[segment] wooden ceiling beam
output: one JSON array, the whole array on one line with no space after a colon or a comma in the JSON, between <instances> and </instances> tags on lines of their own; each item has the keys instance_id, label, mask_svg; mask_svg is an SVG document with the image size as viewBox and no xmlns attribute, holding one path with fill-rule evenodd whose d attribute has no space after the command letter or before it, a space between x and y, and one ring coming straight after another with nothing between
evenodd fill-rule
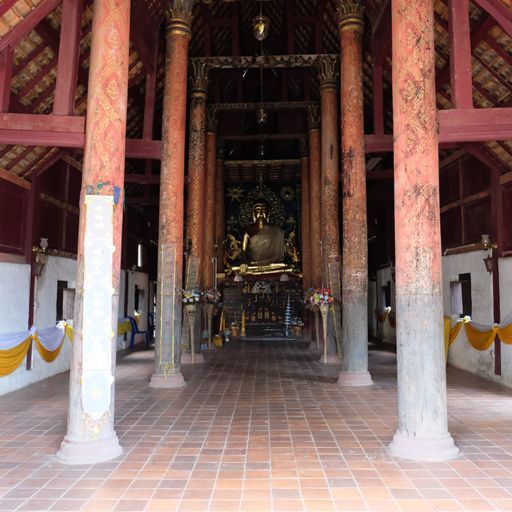
<instances>
[{"instance_id":1,"label":"wooden ceiling beam","mask_svg":"<svg viewBox=\"0 0 512 512\"><path fill-rule=\"evenodd\" d=\"M74 110L79 64L80 45L81 35L83 7L84 8L83 0L63 0L62 17L58 57L57 74L53 107L53 113L60 115L72 115Z\"/></svg>"},{"instance_id":2,"label":"wooden ceiling beam","mask_svg":"<svg viewBox=\"0 0 512 512\"><path fill-rule=\"evenodd\" d=\"M512 38L512 11L508 8L499 0L474 0L477 5L482 9L488 13L500 26L507 35Z\"/></svg>"},{"instance_id":3,"label":"wooden ceiling beam","mask_svg":"<svg viewBox=\"0 0 512 512\"><path fill-rule=\"evenodd\" d=\"M24 179L18 176L12 172L0 168L0 179L10 182L18 186L27 190L31 190L31 183Z\"/></svg>"},{"instance_id":4,"label":"wooden ceiling beam","mask_svg":"<svg viewBox=\"0 0 512 512\"><path fill-rule=\"evenodd\" d=\"M0 17L1 17L9 10L14 6L17 1L18 0L3 0L0 4Z\"/></svg>"},{"instance_id":5,"label":"wooden ceiling beam","mask_svg":"<svg viewBox=\"0 0 512 512\"><path fill-rule=\"evenodd\" d=\"M6 34L0 39L0 52L9 47L15 47L19 42L60 4L62 0L43 0L20 22L16 25Z\"/></svg>"},{"instance_id":6,"label":"wooden ceiling beam","mask_svg":"<svg viewBox=\"0 0 512 512\"><path fill-rule=\"evenodd\" d=\"M339 59L339 54L298 54L294 55L232 56L196 57L191 60L205 63L209 69L237 69L258 68L262 67L267 68L280 68L315 67L319 58L324 57Z\"/></svg>"},{"instance_id":7,"label":"wooden ceiling beam","mask_svg":"<svg viewBox=\"0 0 512 512\"><path fill-rule=\"evenodd\" d=\"M452 104L456 108L468 109L473 107L472 88L472 72L471 53L470 30L469 0L448 0L449 28L450 50L450 76Z\"/></svg>"}]
</instances>

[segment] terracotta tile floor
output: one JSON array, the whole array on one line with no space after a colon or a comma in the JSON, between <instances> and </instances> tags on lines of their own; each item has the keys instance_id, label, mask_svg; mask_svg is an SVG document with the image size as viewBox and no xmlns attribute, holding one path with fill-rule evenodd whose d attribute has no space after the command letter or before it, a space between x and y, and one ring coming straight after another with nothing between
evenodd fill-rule
<instances>
[{"instance_id":1,"label":"terracotta tile floor","mask_svg":"<svg viewBox=\"0 0 512 512\"><path fill-rule=\"evenodd\" d=\"M146 384L152 370L152 352L137 352L121 359L118 366L116 424L125 455L115 461L91 466L67 467L56 463L53 457L64 434L67 402L67 373L0 398L0 510L121 511L386 511L512 511L512 391L458 370L449 369L449 399L450 429L463 453L457 460L439 463L408 462L389 458L385 449L396 428L395 356L391 353L372 349L370 364L376 386L366 389L341 389L335 384L336 368L324 368L304 350L255 344L230 347L215 355L204 365L184 370L190 384L182 391L152 390Z\"/></svg>"}]
</instances>

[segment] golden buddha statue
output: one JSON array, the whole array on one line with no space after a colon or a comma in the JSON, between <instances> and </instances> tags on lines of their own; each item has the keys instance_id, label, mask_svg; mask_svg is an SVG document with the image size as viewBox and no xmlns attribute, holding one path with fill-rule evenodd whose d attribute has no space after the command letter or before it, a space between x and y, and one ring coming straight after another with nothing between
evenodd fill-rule
<instances>
[{"instance_id":1,"label":"golden buddha statue","mask_svg":"<svg viewBox=\"0 0 512 512\"><path fill-rule=\"evenodd\" d=\"M229 266L229 273L237 272L243 275L248 274L258 275L282 272L291 272L296 271L295 258L291 258L294 264L290 265L284 262L286 254L291 255L288 245L290 241L286 240L284 231L280 227L270 224L269 204L263 201L258 201L253 206L252 213L253 223L248 226L243 236L241 245L233 236L228 235L228 246L227 255L231 261L240 260L239 266Z\"/></svg>"},{"instance_id":2,"label":"golden buddha statue","mask_svg":"<svg viewBox=\"0 0 512 512\"><path fill-rule=\"evenodd\" d=\"M254 203L253 210L253 224L249 226L243 236L242 243L242 258L244 262L252 266L259 266L283 262L285 253L285 241L283 229L269 223L269 207L267 203L263 202Z\"/></svg>"}]
</instances>

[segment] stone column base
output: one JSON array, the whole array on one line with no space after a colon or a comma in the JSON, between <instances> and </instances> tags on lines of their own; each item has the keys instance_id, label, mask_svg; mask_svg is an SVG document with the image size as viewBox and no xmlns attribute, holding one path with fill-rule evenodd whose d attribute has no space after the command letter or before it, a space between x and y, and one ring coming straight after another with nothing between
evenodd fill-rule
<instances>
[{"instance_id":1,"label":"stone column base","mask_svg":"<svg viewBox=\"0 0 512 512\"><path fill-rule=\"evenodd\" d=\"M341 361L339 357L335 354L328 354L327 357L326 361L324 363L323 354L320 358L319 362L326 365L333 365L331 366L341 365Z\"/></svg>"},{"instance_id":2,"label":"stone column base","mask_svg":"<svg viewBox=\"0 0 512 512\"><path fill-rule=\"evenodd\" d=\"M68 465L91 464L103 462L111 460L122 454L122 448L120 445L116 434L115 433L110 437L91 440L84 440L72 439L67 436L64 437L59 450L56 455L56 460L60 463Z\"/></svg>"},{"instance_id":3,"label":"stone column base","mask_svg":"<svg viewBox=\"0 0 512 512\"><path fill-rule=\"evenodd\" d=\"M370 374L368 371L364 372L356 372L342 371L339 376L338 385L342 386L351 387L358 387L369 386L374 385Z\"/></svg>"},{"instance_id":4,"label":"stone column base","mask_svg":"<svg viewBox=\"0 0 512 512\"><path fill-rule=\"evenodd\" d=\"M159 388L178 388L185 387L186 383L183 376L181 372L176 372L178 373L173 373L166 376L163 374L152 374L149 384L150 387Z\"/></svg>"},{"instance_id":5,"label":"stone column base","mask_svg":"<svg viewBox=\"0 0 512 512\"><path fill-rule=\"evenodd\" d=\"M450 434L443 438L436 439L414 438L406 436L397 432L394 436L393 440L388 447L389 453L394 456L410 460L421 461L441 461L453 459L459 454L459 449L454 443L453 439Z\"/></svg>"},{"instance_id":6,"label":"stone column base","mask_svg":"<svg viewBox=\"0 0 512 512\"><path fill-rule=\"evenodd\" d=\"M205 362L205 361L204 357L202 353L198 353L194 354L194 362L192 362L192 355L189 353L182 353L181 356L181 360L180 360L182 365L189 364L201 364Z\"/></svg>"}]
</instances>

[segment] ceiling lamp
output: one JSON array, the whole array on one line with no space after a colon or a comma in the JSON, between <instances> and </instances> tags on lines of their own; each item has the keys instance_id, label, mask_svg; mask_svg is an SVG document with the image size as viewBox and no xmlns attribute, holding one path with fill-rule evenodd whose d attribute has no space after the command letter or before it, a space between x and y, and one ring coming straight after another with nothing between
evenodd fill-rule
<instances>
[{"instance_id":1,"label":"ceiling lamp","mask_svg":"<svg viewBox=\"0 0 512 512\"><path fill-rule=\"evenodd\" d=\"M256 110L256 120L259 125L266 123L268 117L266 112L262 105L261 107Z\"/></svg>"},{"instance_id":2,"label":"ceiling lamp","mask_svg":"<svg viewBox=\"0 0 512 512\"><path fill-rule=\"evenodd\" d=\"M269 29L269 18L263 15L260 9L260 14L255 17L252 22L253 32L254 36L258 41L262 41L266 39L268 35Z\"/></svg>"}]
</instances>

